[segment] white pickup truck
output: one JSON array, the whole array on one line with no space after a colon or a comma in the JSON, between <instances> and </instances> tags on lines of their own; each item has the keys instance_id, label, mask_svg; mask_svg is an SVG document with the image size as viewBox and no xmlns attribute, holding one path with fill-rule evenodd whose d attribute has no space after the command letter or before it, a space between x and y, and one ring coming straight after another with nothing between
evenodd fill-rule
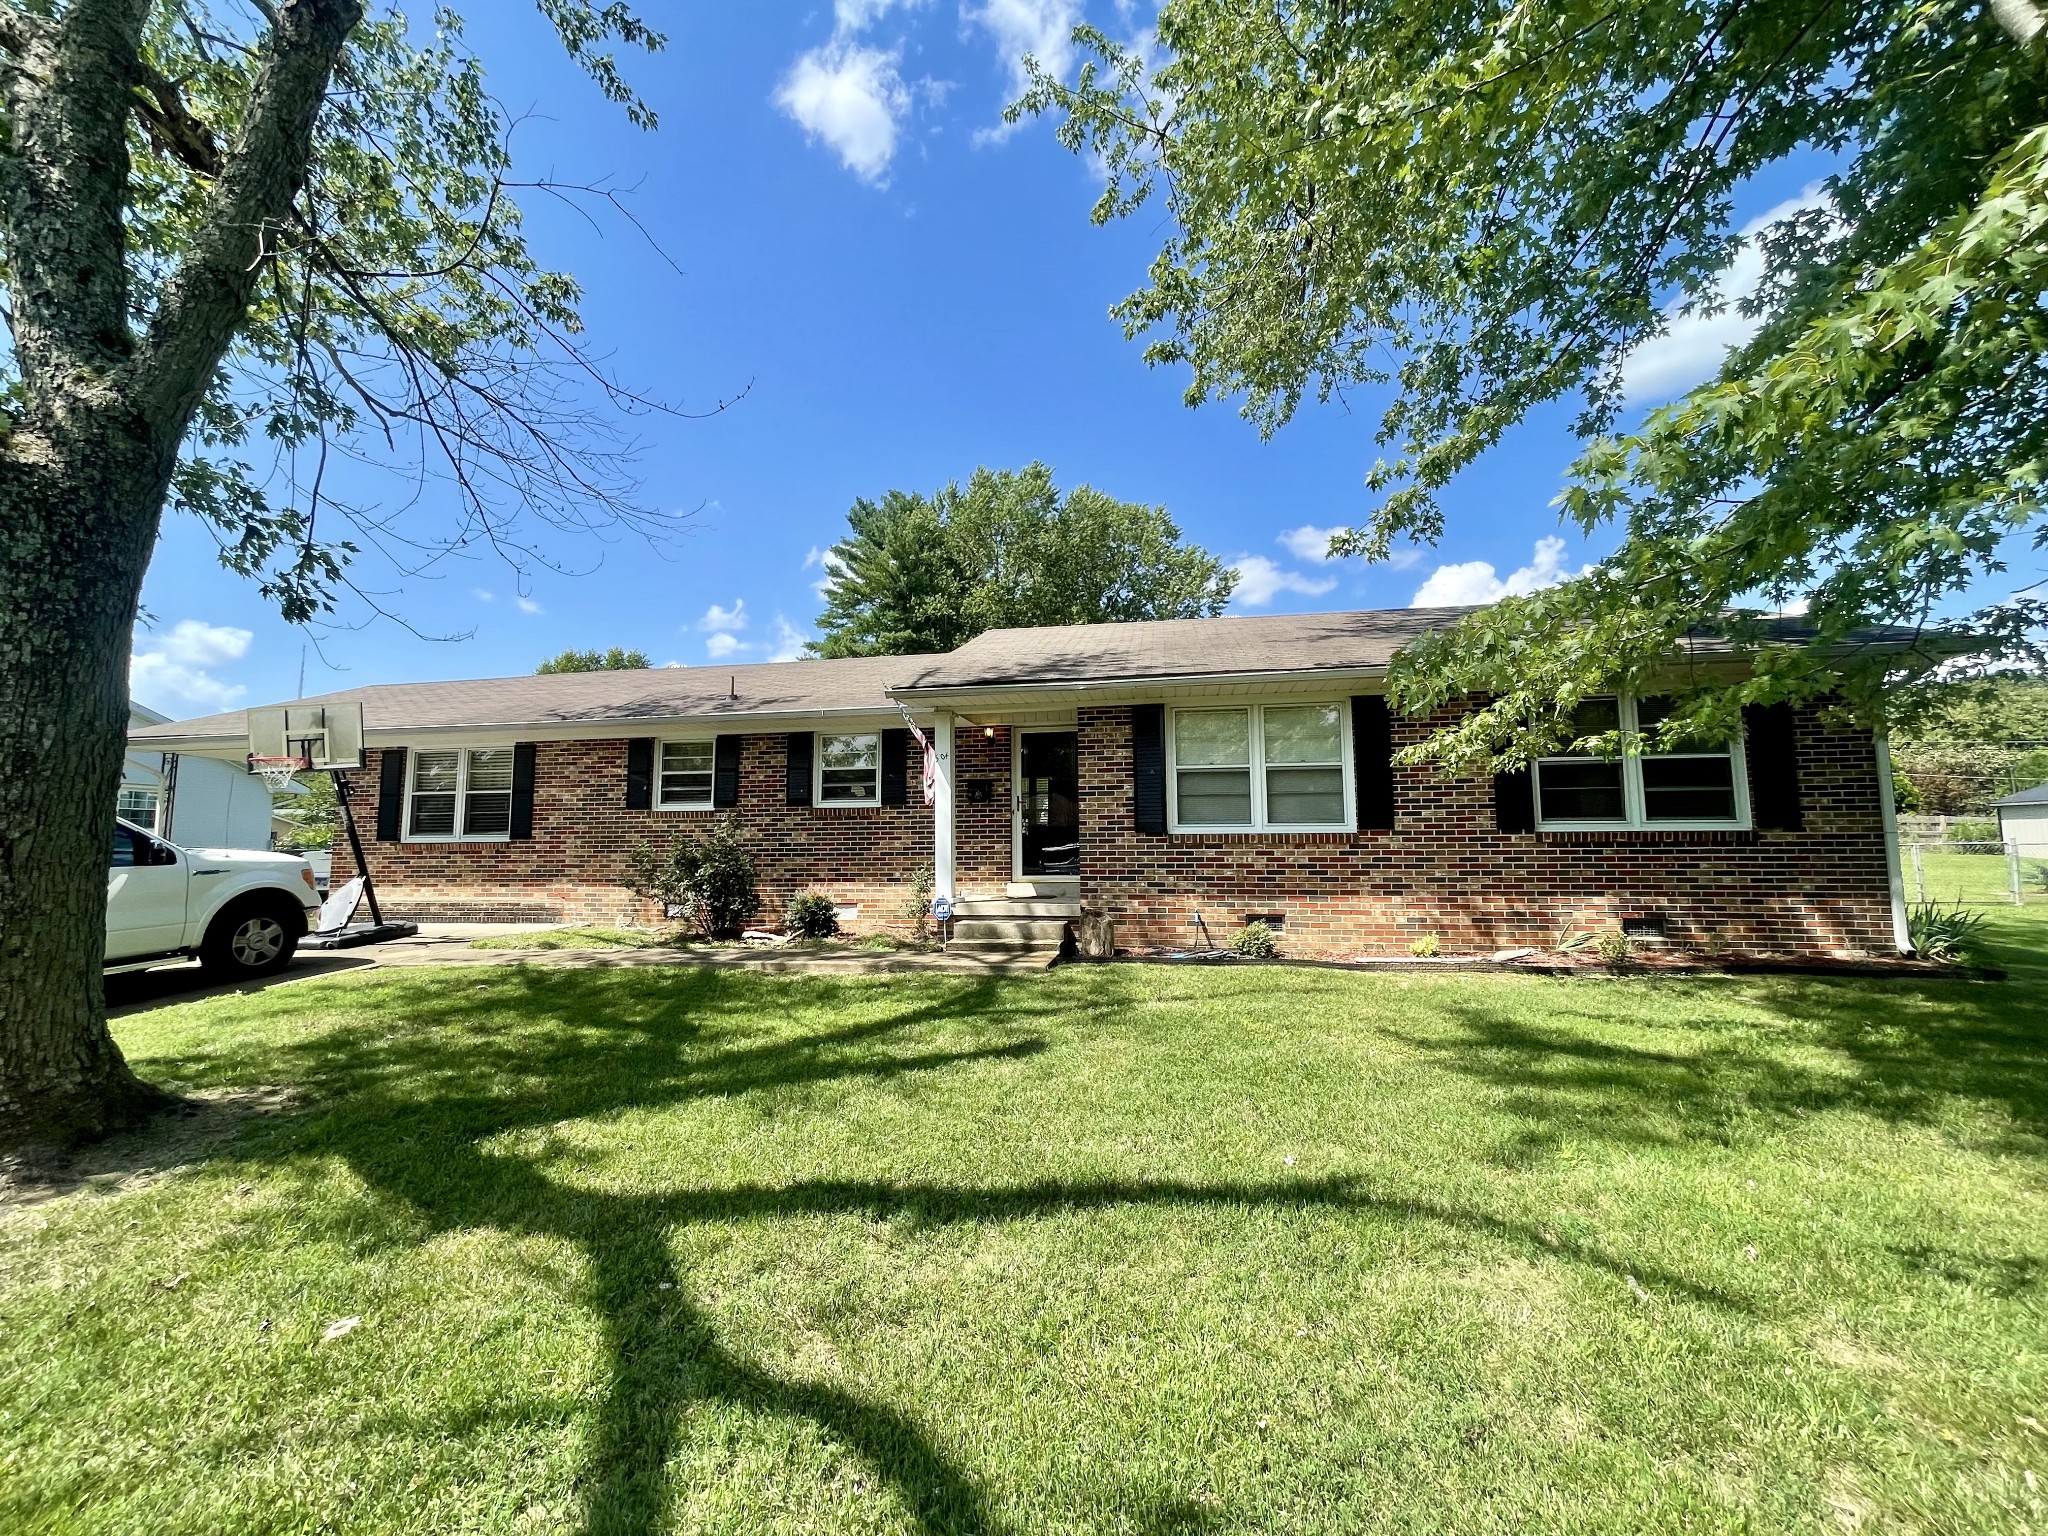
<instances>
[{"instance_id":1,"label":"white pickup truck","mask_svg":"<svg viewBox=\"0 0 2048 1536\"><path fill-rule=\"evenodd\" d=\"M196 955L208 970L230 977L255 977L284 969L318 913L319 899L310 865L297 855L238 849L183 849L125 821L117 821L108 882L106 972L125 972Z\"/></svg>"}]
</instances>

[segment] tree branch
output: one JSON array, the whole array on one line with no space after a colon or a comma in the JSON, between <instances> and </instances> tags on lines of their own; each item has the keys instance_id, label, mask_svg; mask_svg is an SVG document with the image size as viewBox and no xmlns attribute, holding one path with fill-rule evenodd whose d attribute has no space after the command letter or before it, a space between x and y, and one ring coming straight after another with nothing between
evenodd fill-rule
<instances>
[{"instance_id":1,"label":"tree branch","mask_svg":"<svg viewBox=\"0 0 2048 1536\"><path fill-rule=\"evenodd\" d=\"M186 107L180 86L143 61L141 88L146 95L138 94L134 106L153 144L161 151L177 159L199 175L210 178L218 176L222 162L218 143L210 127L191 113Z\"/></svg>"},{"instance_id":2,"label":"tree branch","mask_svg":"<svg viewBox=\"0 0 2048 1536\"><path fill-rule=\"evenodd\" d=\"M337 60L363 11L359 0L285 0L261 49L265 57L243 123L210 196L204 231L166 290L135 370L145 419L166 441L177 442L246 314L270 248L266 234L285 222L306 175L315 120Z\"/></svg>"}]
</instances>

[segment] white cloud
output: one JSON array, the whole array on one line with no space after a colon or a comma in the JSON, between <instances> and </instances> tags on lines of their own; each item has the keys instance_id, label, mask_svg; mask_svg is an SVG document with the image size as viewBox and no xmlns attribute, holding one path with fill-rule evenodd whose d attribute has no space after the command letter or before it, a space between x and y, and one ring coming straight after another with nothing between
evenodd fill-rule
<instances>
[{"instance_id":1,"label":"white cloud","mask_svg":"<svg viewBox=\"0 0 2048 1536\"><path fill-rule=\"evenodd\" d=\"M709 634L706 641L706 652L709 657L716 659L728 657L745 647L732 633L723 632Z\"/></svg>"},{"instance_id":2,"label":"white cloud","mask_svg":"<svg viewBox=\"0 0 2048 1536\"><path fill-rule=\"evenodd\" d=\"M1011 99L1023 93L1029 82L1023 67L1023 56L1030 55L1040 66L1056 76L1065 76L1072 61L1071 33L1081 18L1081 0L989 0L978 10L963 10L964 18L985 28L992 36L1009 72ZM982 137L1001 137L1005 129L986 130Z\"/></svg>"},{"instance_id":3,"label":"white cloud","mask_svg":"<svg viewBox=\"0 0 2048 1536\"><path fill-rule=\"evenodd\" d=\"M1298 572L1284 569L1262 555L1244 555L1232 566L1239 578L1233 593L1233 601L1249 607L1263 606L1283 591L1313 596L1326 593L1338 585L1335 577L1310 577Z\"/></svg>"},{"instance_id":4,"label":"white cloud","mask_svg":"<svg viewBox=\"0 0 2048 1536\"><path fill-rule=\"evenodd\" d=\"M517 597L515 601L521 612L530 615L538 615L545 612L544 608L538 601L522 595Z\"/></svg>"},{"instance_id":5,"label":"white cloud","mask_svg":"<svg viewBox=\"0 0 2048 1536\"><path fill-rule=\"evenodd\" d=\"M911 105L911 97L898 72L899 53L858 45L842 35L800 56L775 92L774 103L813 139L821 139L839 155L845 167L871 186L883 184L897 145L899 128Z\"/></svg>"},{"instance_id":6,"label":"white cloud","mask_svg":"<svg viewBox=\"0 0 2048 1536\"><path fill-rule=\"evenodd\" d=\"M209 669L244 657L254 636L251 631L189 619L180 621L164 634L139 641L131 660L131 693L146 702L156 700L226 709L246 693L246 686L221 681Z\"/></svg>"},{"instance_id":7,"label":"white cloud","mask_svg":"<svg viewBox=\"0 0 2048 1536\"><path fill-rule=\"evenodd\" d=\"M660 664L662 669L675 669L686 668L689 664L679 660L670 660Z\"/></svg>"},{"instance_id":8,"label":"white cloud","mask_svg":"<svg viewBox=\"0 0 2048 1536\"><path fill-rule=\"evenodd\" d=\"M865 29L894 9L915 9L923 4L925 0L834 0L835 31L842 35L849 35Z\"/></svg>"},{"instance_id":9,"label":"white cloud","mask_svg":"<svg viewBox=\"0 0 2048 1536\"><path fill-rule=\"evenodd\" d=\"M1504 579L1499 577L1495 567L1487 561L1472 561L1438 566L1415 593L1410 607L1457 606L1492 603L1508 596L1521 596L1555 585L1576 573L1564 569L1565 540L1552 535L1535 541L1531 563L1517 569Z\"/></svg>"},{"instance_id":10,"label":"white cloud","mask_svg":"<svg viewBox=\"0 0 2048 1536\"><path fill-rule=\"evenodd\" d=\"M1333 536L1343 530L1339 527L1318 527L1311 524L1284 531L1276 540L1299 560L1314 563L1324 563L1331 559L1329 545Z\"/></svg>"},{"instance_id":11,"label":"white cloud","mask_svg":"<svg viewBox=\"0 0 2048 1536\"><path fill-rule=\"evenodd\" d=\"M821 546L812 546L806 555L802 564L802 569L809 569L815 566L823 566L828 551Z\"/></svg>"},{"instance_id":12,"label":"white cloud","mask_svg":"<svg viewBox=\"0 0 2048 1536\"><path fill-rule=\"evenodd\" d=\"M492 591L478 587L472 589L473 596L479 601L488 603L494 601L495 595Z\"/></svg>"},{"instance_id":13,"label":"white cloud","mask_svg":"<svg viewBox=\"0 0 2048 1536\"><path fill-rule=\"evenodd\" d=\"M748 624L748 618L745 612L743 599L737 599L730 609L713 603L697 622L696 628L702 632L745 630Z\"/></svg>"},{"instance_id":14,"label":"white cloud","mask_svg":"<svg viewBox=\"0 0 2048 1536\"><path fill-rule=\"evenodd\" d=\"M775 662L794 661L802 658L811 637L791 623L785 616L778 614L775 621L775 636L772 650L767 659Z\"/></svg>"},{"instance_id":15,"label":"white cloud","mask_svg":"<svg viewBox=\"0 0 2048 1536\"><path fill-rule=\"evenodd\" d=\"M1672 398L1713 375L1720 368L1729 349L1747 342L1759 327L1759 318L1740 313L1739 302L1756 291L1764 275L1764 254L1754 237L1781 219L1825 205L1828 200L1818 187L1808 187L1797 197L1777 205L1743 227L1741 247L1719 281L1719 292L1727 302L1717 315L1682 314L1670 309L1666 332L1640 345L1623 363L1622 382L1625 398L1633 403L1653 403Z\"/></svg>"}]
</instances>

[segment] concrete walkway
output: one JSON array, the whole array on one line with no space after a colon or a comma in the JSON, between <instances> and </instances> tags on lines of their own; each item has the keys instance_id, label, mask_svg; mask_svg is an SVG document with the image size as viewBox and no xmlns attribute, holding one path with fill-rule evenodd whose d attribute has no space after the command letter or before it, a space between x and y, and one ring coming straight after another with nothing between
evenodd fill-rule
<instances>
[{"instance_id":1,"label":"concrete walkway","mask_svg":"<svg viewBox=\"0 0 2048 1536\"><path fill-rule=\"evenodd\" d=\"M475 924L422 924L418 936L338 951L301 951L286 972L260 981L222 984L208 980L195 961L107 978L109 1013L116 1017L207 997L253 992L347 972L384 968L531 965L577 968L712 967L797 975L848 976L921 973L1007 975L1041 972L1048 968L1044 957L936 952L895 952L848 949L810 950L699 943L688 948L576 949L471 948L475 938L535 932L531 925Z\"/></svg>"}]
</instances>

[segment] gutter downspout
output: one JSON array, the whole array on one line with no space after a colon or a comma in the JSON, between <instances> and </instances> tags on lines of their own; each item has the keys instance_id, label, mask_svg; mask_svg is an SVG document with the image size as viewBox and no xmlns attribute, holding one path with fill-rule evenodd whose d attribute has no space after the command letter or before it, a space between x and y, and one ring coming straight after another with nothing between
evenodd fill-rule
<instances>
[{"instance_id":1,"label":"gutter downspout","mask_svg":"<svg viewBox=\"0 0 2048 1536\"><path fill-rule=\"evenodd\" d=\"M1894 936L1898 952L1908 955L1914 953L1901 862L1899 834L1893 785L1893 769L1887 734L1878 732L1873 740L1879 780L1881 819L1884 833Z\"/></svg>"}]
</instances>

